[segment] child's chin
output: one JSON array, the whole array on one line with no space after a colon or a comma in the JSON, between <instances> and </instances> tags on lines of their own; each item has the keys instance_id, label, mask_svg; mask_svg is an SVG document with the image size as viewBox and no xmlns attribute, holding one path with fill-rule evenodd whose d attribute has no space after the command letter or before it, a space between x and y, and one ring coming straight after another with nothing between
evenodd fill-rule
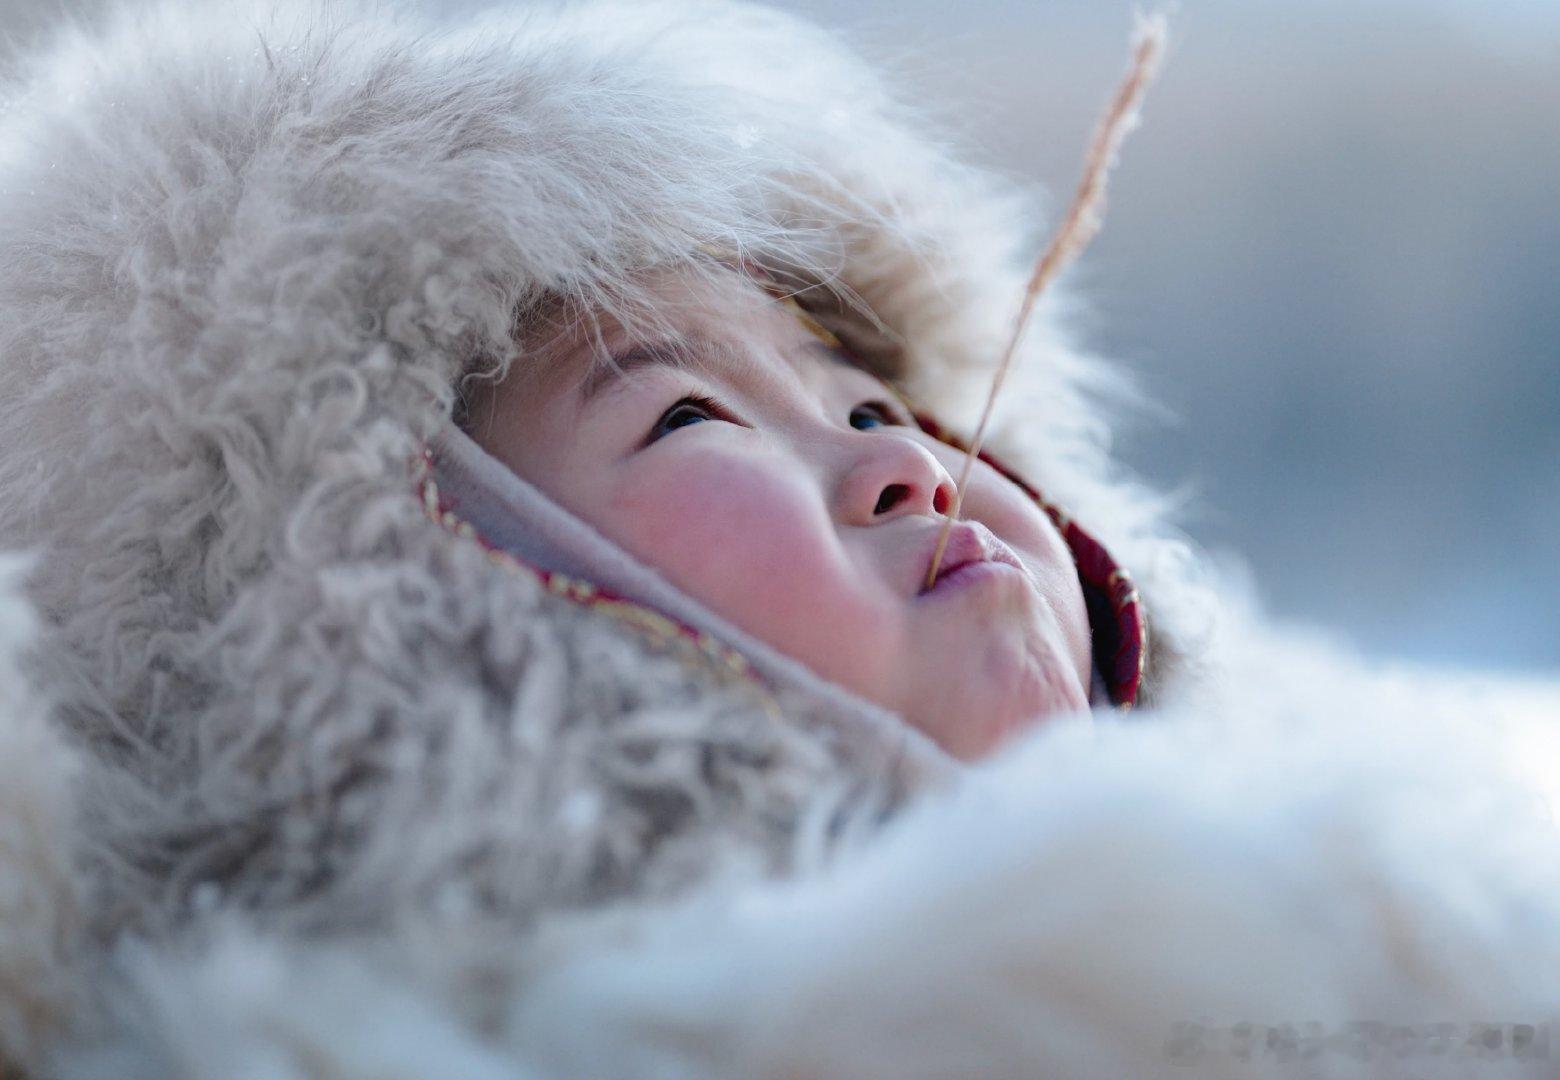
<instances>
[{"instance_id":1,"label":"child's chin","mask_svg":"<svg viewBox=\"0 0 1560 1080\"><path fill-rule=\"evenodd\" d=\"M991 701L995 732L992 741L1005 741L1018 733L1042 724L1053 717L1088 712L1088 696L1066 658L1047 649L1041 656L1027 655L1007 684L1012 688Z\"/></svg>"},{"instance_id":2,"label":"child's chin","mask_svg":"<svg viewBox=\"0 0 1560 1080\"><path fill-rule=\"evenodd\" d=\"M918 726L954 757L967 762L980 760L1000 750L1013 741L1057 718L1087 716L1089 708L1086 694L1066 668L1060 665L1052 679L1032 673L1006 689L997 683L989 682L966 687L958 702L936 712Z\"/></svg>"}]
</instances>

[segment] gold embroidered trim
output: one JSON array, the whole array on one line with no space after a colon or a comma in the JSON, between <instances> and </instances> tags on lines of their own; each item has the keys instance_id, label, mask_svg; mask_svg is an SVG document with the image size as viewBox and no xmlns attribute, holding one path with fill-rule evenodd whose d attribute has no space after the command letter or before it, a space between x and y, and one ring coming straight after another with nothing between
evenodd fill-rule
<instances>
[{"instance_id":1,"label":"gold embroidered trim","mask_svg":"<svg viewBox=\"0 0 1560 1080\"><path fill-rule=\"evenodd\" d=\"M540 569L523 562L507 551L488 545L471 524L444 507L432 469L432 450L426 446L413 462L413 477L426 517L460 539L478 542L491 562L527 576L543 585L549 592L609 616L639 632L644 639L661 648L675 653L692 670L716 677L723 685L738 681L753 693L767 712L778 719L781 715L779 703L745 656L706 631L687 628L647 606L625 598L602 595L598 587L590 581Z\"/></svg>"}]
</instances>

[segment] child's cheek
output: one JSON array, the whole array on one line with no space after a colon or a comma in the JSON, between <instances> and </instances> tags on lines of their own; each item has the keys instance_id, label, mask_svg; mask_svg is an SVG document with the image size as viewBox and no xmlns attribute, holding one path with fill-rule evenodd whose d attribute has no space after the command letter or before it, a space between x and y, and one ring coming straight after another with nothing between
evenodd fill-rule
<instances>
[{"instance_id":1,"label":"child's cheek","mask_svg":"<svg viewBox=\"0 0 1560 1080\"><path fill-rule=\"evenodd\" d=\"M1071 565L1071 554L1046 512L1015 484L982 463L966 498L967 516L976 516L1012 546L1046 563Z\"/></svg>"},{"instance_id":2,"label":"child's cheek","mask_svg":"<svg viewBox=\"0 0 1560 1080\"><path fill-rule=\"evenodd\" d=\"M970 494L977 507L970 516L977 516L1020 554L1034 575L1054 614L1057 629L1066 643L1086 692L1089 677L1091 633L1088 614L1072 553L1047 513L1014 483L987 466L978 475L984 483L973 485Z\"/></svg>"},{"instance_id":3,"label":"child's cheek","mask_svg":"<svg viewBox=\"0 0 1560 1080\"><path fill-rule=\"evenodd\" d=\"M1051 523L1048 515L1017 485L983 460L972 469L960 512L961 517L979 520L1015 549L1041 563L1061 563L1071 567L1072 559L1064 541ZM963 472L965 454L927 436L934 453L953 477L958 478Z\"/></svg>"},{"instance_id":4,"label":"child's cheek","mask_svg":"<svg viewBox=\"0 0 1560 1080\"><path fill-rule=\"evenodd\" d=\"M831 541L832 527L816 492L809 490L807 476L793 464L719 453L706 440L696 449L689 433L687 451L646 456L620 476L610 498L608 517L614 538L691 593L727 612L764 599L760 594L774 593L777 600L801 590L832 586L843 569Z\"/></svg>"}]
</instances>

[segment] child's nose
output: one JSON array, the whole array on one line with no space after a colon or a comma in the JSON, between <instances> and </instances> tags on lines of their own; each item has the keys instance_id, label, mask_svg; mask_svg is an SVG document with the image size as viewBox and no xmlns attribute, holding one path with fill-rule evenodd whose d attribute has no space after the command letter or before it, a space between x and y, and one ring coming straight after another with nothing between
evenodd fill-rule
<instances>
[{"instance_id":1,"label":"child's nose","mask_svg":"<svg viewBox=\"0 0 1560 1080\"><path fill-rule=\"evenodd\" d=\"M851 462L841 486L841 517L850 524L872 524L909 514L946 515L953 504L955 491L953 479L931 451L910 438L894 434L873 432L856 442L857 457Z\"/></svg>"}]
</instances>

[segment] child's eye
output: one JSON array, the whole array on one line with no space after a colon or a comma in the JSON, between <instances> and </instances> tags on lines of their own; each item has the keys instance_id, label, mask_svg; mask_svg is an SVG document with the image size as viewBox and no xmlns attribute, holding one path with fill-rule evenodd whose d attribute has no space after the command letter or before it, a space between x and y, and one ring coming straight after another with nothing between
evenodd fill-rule
<instances>
[{"instance_id":1,"label":"child's eye","mask_svg":"<svg viewBox=\"0 0 1560 1080\"><path fill-rule=\"evenodd\" d=\"M867 430L876 426L903 425L906 421L898 418L893 410L882 401L864 402L851 411L849 419L852 427L862 430Z\"/></svg>"},{"instance_id":2,"label":"child's eye","mask_svg":"<svg viewBox=\"0 0 1560 1080\"><path fill-rule=\"evenodd\" d=\"M706 419L720 419L724 408L713 399L703 395L691 395L682 398L678 401L660 417L649 433L648 441L653 442L666 433Z\"/></svg>"},{"instance_id":3,"label":"child's eye","mask_svg":"<svg viewBox=\"0 0 1560 1080\"><path fill-rule=\"evenodd\" d=\"M669 432L707 420L729 419L729 412L717 401L704 395L689 395L680 399L659 418L647 437L646 444L653 442ZM849 420L851 426L860 430L868 430L880 426L907 426L911 421L899 416L891 406L881 401L862 402L850 411Z\"/></svg>"}]
</instances>

